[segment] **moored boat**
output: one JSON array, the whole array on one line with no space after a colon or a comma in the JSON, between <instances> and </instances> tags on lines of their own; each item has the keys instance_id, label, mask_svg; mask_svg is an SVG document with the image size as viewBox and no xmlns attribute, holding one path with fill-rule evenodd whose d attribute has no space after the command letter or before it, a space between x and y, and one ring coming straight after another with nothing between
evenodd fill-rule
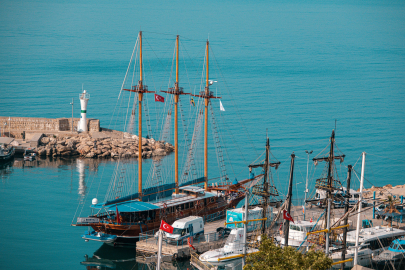
<instances>
[{"instance_id":1,"label":"moored boat","mask_svg":"<svg viewBox=\"0 0 405 270\"><path fill-rule=\"evenodd\" d=\"M243 247L246 245L243 243L244 229L242 228L238 228L236 229L232 229L229 235L223 248L216 249L207 251L199 256L199 260L203 262L207 262L213 265L224 265L234 261L241 260L241 258L235 258L235 256L243 254ZM260 251L254 248L246 248L246 253L248 254Z\"/></svg>"},{"instance_id":2,"label":"moored boat","mask_svg":"<svg viewBox=\"0 0 405 270\"><path fill-rule=\"evenodd\" d=\"M375 227L366 228L362 229L359 234L359 242L358 259L357 263L362 266L368 266L372 264L372 258L379 255L382 251L390 245L392 241L398 238L405 236L405 230L389 227L373 226ZM354 258L355 249L349 247L354 247L356 243L356 231L351 231L347 233L347 245L348 247L346 255L346 259ZM336 252L332 254L332 259L335 261L341 261L341 252ZM353 267L353 261L349 262L346 262L346 267ZM340 268L340 265L334 265L333 268Z\"/></svg>"},{"instance_id":3,"label":"moored boat","mask_svg":"<svg viewBox=\"0 0 405 270\"><path fill-rule=\"evenodd\" d=\"M11 138L0 138L0 163L4 163L9 161L10 160L14 157L15 151L14 147L9 143L13 141L13 139Z\"/></svg>"},{"instance_id":4,"label":"moored boat","mask_svg":"<svg viewBox=\"0 0 405 270\"><path fill-rule=\"evenodd\" d=\"M374 256L372 259L373 264L381 265L383 266L388 265L395 266L404 265L405 263L405 237L402 238L394 240L388 248L388 249L382 252L377 256Z\"/></svg>"},{"instance_id":5,"label":"moored boat","mask_svg":"<svg viewBox=\"0 0 405 270\"><path fill-rule=\"evenodd\" d=\"M245 180L230 182L224 170L223 160L219 161L221 169L219 176L210 181L208 177L208 110L210 106L210 100L218 98L209 90L210 84L208 69L208 63L209 41L206 45L206 81L204 91L192 96L201 98L204 103L203 108L199 110L197 128L201 130L202 122L204 122L204 176L189 179L191 163L187 163L182 175L186 177L180 181L179 176L177 120L179 97L186 94L179 85L178 77L178 58L179 36L176 40L176 81L174 86L167 91L161 91L174 96L174 143L175 147L174 182L166 183L161 180L160 161L153 162L152 179L148 181L149 187L144 187L142 180L142 159L143 155L142 130L142 102L144 94L156 92L150 91L143 81L142 48L142 32L140 32L138 40L139 48L140 75L138 84L124 90L138 94L130 121L135 113L135 106L138 106L138 149L138 190L134 194L134 189L129 188L130 192L124 195L123 187L134 187L134 179L128 179L129 184L117 179L117 174L112 178L109 191L104 202L100 203L96 200L91 206L93 215L88 216L93 222L81 222L84 218L79 218L74 226L91 226L94 231L117 236L116 242L132 244L138 240L140 233L159 228L162 219L169 223L173 223L177 219L192 215L208 218L213 218L225 216L225 210L234 207L245 197L244 190L247 184L252 183L263 177L263 174ZM193 152L196 148L194 136L187 153L187 162L194 159ZM164 101L163 97L155 95L155 100ZM171 110L166 116L171 118ZM171 170L173 170L173 164L170 164ZM132 122L130 130L134 127Z\"/></svg>"}]
</instances>

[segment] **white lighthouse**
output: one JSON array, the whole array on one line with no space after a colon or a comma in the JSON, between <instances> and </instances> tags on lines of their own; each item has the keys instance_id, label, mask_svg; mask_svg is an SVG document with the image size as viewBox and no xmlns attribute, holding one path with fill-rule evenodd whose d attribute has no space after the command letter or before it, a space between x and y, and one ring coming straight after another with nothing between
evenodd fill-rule
<instances>
[{"instance_id":1,"label":"white lighthouse","mask_svg":"<svg viewBox=\"0 0 405 270\"><path fill-rule=\"evenodd\" d=\"M78 129L77 127L78 132L84 132L88 131L87 128L87 122L86 117L87 107L88 101L90 97L90 94L87 93L85 89L83 92L84 93L79 94L80 103L81 107L81 118L79 122L78 123Z\"/></svg>"}]
</instances>

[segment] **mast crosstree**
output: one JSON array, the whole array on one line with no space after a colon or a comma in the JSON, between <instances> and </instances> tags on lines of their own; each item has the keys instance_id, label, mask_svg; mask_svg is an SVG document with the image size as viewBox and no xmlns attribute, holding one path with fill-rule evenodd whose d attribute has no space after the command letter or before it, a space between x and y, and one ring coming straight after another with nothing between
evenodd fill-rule
<instances>
[{"instance_id":1,"label":"mast crosstree","mask_svg":"<svg viewBox=\"0 0 405 270\"><path fill-rule=\"evenodd\" d=\"M171 88L168 89L168 91L160 91L162 92L172 94L174 95L174 110L175 114L174 123L174 134L175 154L175 194L179 194L179 174L178 155L179 151L178 140L178 110L179 96L182 95L187 95L190 93L184 93L182 87L179 87L179 35L177 35L176 40L176 79L175 86Z\"/></svg>"},{"instance_id":2,"label":"mast crosstree","mask_svg":"<svg viewBox=\"0 0 405 270\"><path fill-rule=\"evenodd\" d=\"M205 180L204 187L205 190L208 190L208 106L211 98L222 98L220 97L214 96L212 91L209 90L209 84L210 86L209 77L209 42L207 39L206 48L206 84L205 89L204 91L200 91L199 95L192 95L196 97L204 98L204 104L205 108L204 113L205 118L204 127L204 176Z\"/></svg>"},{"instance_id":3,"label":"mast crosstree","mask_svg":"<svg viewBox=\"0 0 405 270\"><path fill-rule=\"evenodd\" d=\"M140 78L137 85L131 87L131 89L124 89L122 90L138 93L138 143L139 141L138 150L138 185L139 201L142 201L142 102L144 93L155 93L155 91L149 91L147 86L143 84L143 74L142 51L142 31L139 32L140 55Z\"/></svg>"}]
</instances>

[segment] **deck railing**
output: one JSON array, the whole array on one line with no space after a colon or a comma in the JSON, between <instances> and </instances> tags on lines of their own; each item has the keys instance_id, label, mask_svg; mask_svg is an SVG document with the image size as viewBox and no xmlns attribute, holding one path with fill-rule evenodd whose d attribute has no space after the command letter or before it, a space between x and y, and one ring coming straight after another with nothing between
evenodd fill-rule
<instances>
[{"instance_id":1,"label":"deck railing","mask_svg":"<svg viewBox=\"0 0 405 270\"><path fill-rule=\"evenodd\" d=\"M193 238L193 243L196 244L202 243L206 242L207 243L215 241L224 240L229 236L223 231L219 231L221 232L209 232L202 234L194 235ZM175 246L178 248L188 247L188 241L186 236L185 238L178 240L171 239L164 236L163 241L163 245L166 246ZM153 230L142 233L139 234L139 241L153 242L157 245L158 243L157 230Z\"/></svg>"}]
</instances>

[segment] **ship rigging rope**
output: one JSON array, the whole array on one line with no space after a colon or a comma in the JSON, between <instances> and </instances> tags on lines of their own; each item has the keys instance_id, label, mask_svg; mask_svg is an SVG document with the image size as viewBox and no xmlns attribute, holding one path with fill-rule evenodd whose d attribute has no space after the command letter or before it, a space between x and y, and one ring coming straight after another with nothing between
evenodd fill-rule
<instances>
[{"instance_id":1,"label":"ship rigging rope","mask_svg":"<svg viewBox=\"0 0 405 270\"><path fill-rule=\"evenodd\" d=\"M88 192L83 196L81 196L81 198L79 202L74 215L71 223L72 225L79 209L80 205L82 205L81 210L80 208L79 216L80 216L83 210L85 201L86 201L89 195L89 192ZM91 178L89 189L90 191L91 189L95 179L96 174L93 174Z\"/></svg>"},{"instance_id":2,"label":"ship rigging rope","mask_svg":"<svg viewBox=\"0 0 405 270\"><path fill-rule=\"evenodd\" d=\"M286 148L299 147L308 145L319 144L317 143L322 142L329 139L320 139L322 140L318 140L313 142L297 145L287 145L281 146L275 145L277 146L271 146L271 148ZM328 144L323 151L319 152L321 153L328 147L330 146Z\"/></svg>"},{"instance_id":3,"label":"ship rigging rope","mask_svg":"<svg viewBox=\"0 0 405 270\"><path fill-rule=\"evenodd\" d=\"M214 125L216 126L213 128L212 129L213 137L215 132L214 128L217 130L218 138L218 146L216 146L216 151L218 163L219 167L220 165L220 159L219 154L220 148L224 149L226 155L229 161L230 162L228 162L231 167L233 174L235 174L235 172L231 162L230 161L226 145L225 140L223 140L222 134L221 134L218 123L214 120L216 119L215 115L215 111L213 109L211 101L209 105L212 113L212 121L211 126ZM222 155L222 162L225 167L225 161ZM226 178L227 177L226 168L225 170L225 175L222 177ZM223 142L224 146L225 147L221 147L221 141ZM221 175L221 168L219 168ZM215 138L212 139L216 140L215 139Z\"/></svg>"},{"instance_id":4,"label":"ship rigging rope","mask_svg":"<svg viewBox=\"0 0 405 270\"><path fill-rule=\"evenodd\" d=\"M124 87L125 83L126 82L128 73L131 67L132 62L134 55L134 54L136 55L134 63L135 61L136 63L137 56L136 50L139 39L139 35L135 43L133 51L131 55L131 56L123 82L121 87L120 90L115 107L114 108L113 113L110 119L108 126L109 130L111 127L112 121L113 121L116 110ZM135 64L134 67L135 69Z\"/></svg>"},{"instance_id":5,"label":"ship rigging rope","mask_svg":"<svg viewBox=\"0 0 405 270\"><path fill-rule=\"evenodd\" d=\"M315 159L319 156L328 148L329 148L330 144L326 145L326 146L322 151L317 154L319 155L317 155L312 159ZM325 139L321 140L319 141L324 141Z\"/></svg>"},{"instance_id":6,"label":"ship rigging rope","mask_svg":"<svg viewBox=\"0 0 405 270\"><path fill-rule=\"evenodd\" d=\"M243 127L247 135L249 142L250 143L252 148L256 154L257 156L258 154L255 147L253 143L253 141L244 122L239 110L235 102L232 94L230 90L229 89L227 82L220 68L215 55L214 52L210 46L212 54L214 58L214 60L221 76L224 82L225 88L230 96L231 96L231 102L232 102Z\"/></svg>"}]
</instances>

